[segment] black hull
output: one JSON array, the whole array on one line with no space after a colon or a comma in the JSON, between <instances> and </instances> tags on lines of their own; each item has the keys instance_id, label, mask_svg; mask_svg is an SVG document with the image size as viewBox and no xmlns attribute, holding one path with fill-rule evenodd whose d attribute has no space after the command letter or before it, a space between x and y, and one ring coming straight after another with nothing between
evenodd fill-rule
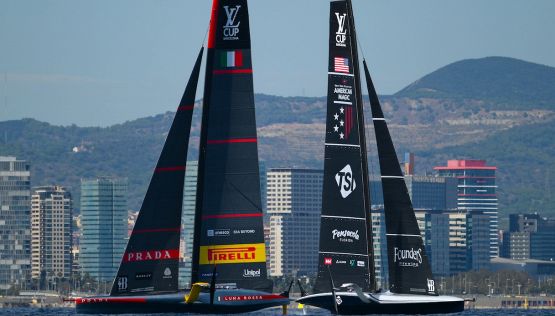
<instances>
[{"instance_id":1,"label":"black hull","mask_svg":"<svg viewBox=\"0 0 555 316\"><path fill-rule=\"evenodd\" d=\"M209 293L201 293L198 299L192 303L186 303L185 298L186 292L171 294L166 294L142 296L110 297L111 296L80 298L76 299L76 312L82 314L137 314L160 313L188 313L211 314L233 314L250 312L272 307L289 304L289 299L279 295L255 291L245 290L217 290L215 296L214 303L210 305L210 300Z\"/></svg>"},{"instance_id":2,"label":"black hull","mask_svg":"<svg viewBox=\"0 0 555 316\"><path fill-rule=\"evenodd\" d=\"M341 303L337 305L338 309L338 314L345 315L360 315L383 314L407 314L411 315L418 314L439 314L456 313L464 311L464 300L425 302L384 302L371 300L369 303L363 302L358 296L344 295L338 294ZM310 295L296 300L300 303L325 309L335 313L335 309L332 298L331 293L327 295Z\"/></svg>"}]
</instances>

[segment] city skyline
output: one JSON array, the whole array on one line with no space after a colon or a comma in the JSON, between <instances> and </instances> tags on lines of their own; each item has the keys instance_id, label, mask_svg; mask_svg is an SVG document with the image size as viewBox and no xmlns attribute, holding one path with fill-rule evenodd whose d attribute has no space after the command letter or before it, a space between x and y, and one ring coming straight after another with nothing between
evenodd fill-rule
<instances>
[{"instance_id":1,"label":"city skyline","mask_svg":"<svg viewBox=\"0 0 555 316\"><path fill-rule=\"evenodd\" d=\"M7 119L34 117L55 124L89 126L104 126L175 109L192 64L206 33L210 1L181 2L169 1L163 3L98 1L93 5L80 1L65 3L53 1L32 1L28 2L2 2L0 13L0 41L4 48L0 53L0 118ZM361 50L367 58L380 94L392 94L428 73L457 60L490 56L506 56L547 65L555 66L555 25L550 13L555 10L555 2L538 0L532 4L519 1L471 1L459 2L429 1L424 3L372 1L354 1ZM255 92L286 96L325 96L325 79L327 2L297 1L290 0L277 2L250 2L255 72ZM50 108L65 112L64 116L54 115Z\"/></svg>"}]
</instances>

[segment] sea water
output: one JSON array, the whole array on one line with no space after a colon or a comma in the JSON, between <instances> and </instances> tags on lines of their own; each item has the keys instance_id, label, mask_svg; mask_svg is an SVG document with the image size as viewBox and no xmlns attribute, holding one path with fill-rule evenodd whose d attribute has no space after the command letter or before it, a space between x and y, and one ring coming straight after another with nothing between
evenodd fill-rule
<instances>
[{"instance_id":1,"label":"sea water","mask_svg":"<svg viewBox=\"0 0 555 316\"><path fill-rule=\"evenodd\" d=\"M503 316L534 316L555 315L555 309L547 310L534 310L512 309L476 309L472 310L467 310L461 313L449 314L447 315L474 316L482 315ZM78 315L73 308L0 308L0 316L22 315L29 316L57 316ZM289 309L287 315L313 315L317 316L332 315L327 310L312 308L303 313L303 310ZM270 309L261 311L244 314L234 314L237 315L248 315L252 316L256 315L267 316L277 316L282 315L281 309ZM164 316L169 316L186 315L184 314L169 314L138 314L144 316L151 316L155 315Z\"/></svg>"}]
</instances>

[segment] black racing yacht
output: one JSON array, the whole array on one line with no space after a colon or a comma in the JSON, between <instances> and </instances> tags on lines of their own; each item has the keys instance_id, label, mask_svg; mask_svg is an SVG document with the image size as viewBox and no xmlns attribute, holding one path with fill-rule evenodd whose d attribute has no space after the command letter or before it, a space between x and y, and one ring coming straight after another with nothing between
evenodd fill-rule
<instances>
[{"instance_id":1,"label":"black racing yacht","mask_svg":"<svg viewBox=\"0 0 555 316\"><path fill-rule=\"evenodd\" d=\"M264 242L255 115L249 22L247 0L213 0L207 50L196 200L191 289L178 289L178 271L180 232L187 153L196 91L204 48L200 51L154 172L136 222L123 256L109 296L84 297L75 299L77 313L158 313L162 312L185 313L240 313L289 304L288 293L272 294L273 282L267 278L265 246Z\"/></svg>"},{"instance_id":2,"label":"black racing yacht","mask_svg":"<svg viewBox=\"0 0 555 316\"><path fill-rule=\"evenodd\" d=\"M330 13L327 115L326 124L324 172L318 273L312 294L303 296L297 302L326 309L338 314L421 314L458 312L464 310L464 300L456 297L438 295L431 269L406 185L378 98L365 62L364 65L371 106L381 172L384 199L390 288L386 291L377 290L374 265L368 168L363 107L356 35L351 0L331 1Z\"/></svg>"}]
</instances>

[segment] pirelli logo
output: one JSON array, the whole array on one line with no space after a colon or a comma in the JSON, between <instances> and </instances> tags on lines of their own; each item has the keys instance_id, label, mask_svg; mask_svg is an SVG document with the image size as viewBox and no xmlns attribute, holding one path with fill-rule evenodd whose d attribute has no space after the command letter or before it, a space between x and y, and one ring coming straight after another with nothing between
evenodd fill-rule
<instances>
[{"instance_id":1,"label":"pirelli logo","mask_svg":"<svg viewBox=\"0 0 555 316\"><path fill-rule=\"evenodd\" d=\"M264 242L259 244L245 244L223 245L201 246L200 249L200 264L219 264L242 263L266 262L265 246Z\"/></svg>"}]
</instances>

